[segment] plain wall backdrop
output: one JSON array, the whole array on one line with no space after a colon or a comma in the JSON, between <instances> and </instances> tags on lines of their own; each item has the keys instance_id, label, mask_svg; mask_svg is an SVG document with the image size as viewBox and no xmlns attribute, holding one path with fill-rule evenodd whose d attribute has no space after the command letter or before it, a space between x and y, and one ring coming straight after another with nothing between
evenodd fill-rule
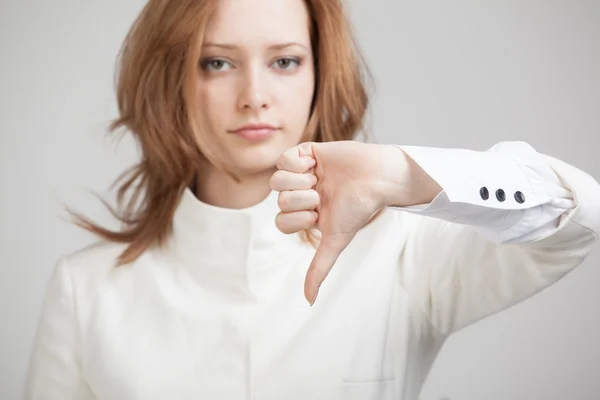
<instances>
[{"instance_id":1,"label":"plain wall backdrop","mask_svg":"<svg viewBox=\"0 0 600 400\"><path fill-rule=\"evenodd\" d=\"M598 179L600 174L600 0L478 0L428 1L348 0L348 4L360 46L376 79L377 91L372 104L371 127L378 142L483 149L503 140L525 140L539 150L579 167ZM137 159L137 149L128 137L119 142L105 136L107 125L116 115L113 85L114 61L126 32L145 1L1 0L0 5L0 170L2 194L0 212L1 251L0 288L0 398L10 400L21 397L27 362L47 280L59 255L78 249L95 239L60 219L64 202L111 226L116 226L91 191L106 195L114 178ZM483 400L600 399L600 287L599 252L595 251L582 266L555 285L527 301L469 327L450 338L441 353L425 385L422 399Z\"/></svg>"}]
</instances>

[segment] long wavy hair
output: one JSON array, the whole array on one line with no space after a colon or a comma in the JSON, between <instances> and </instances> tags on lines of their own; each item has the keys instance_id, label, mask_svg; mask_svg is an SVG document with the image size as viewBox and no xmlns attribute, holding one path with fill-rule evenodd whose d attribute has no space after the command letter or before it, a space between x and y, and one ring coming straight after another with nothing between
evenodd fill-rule
<instances>
[{"instance_id":1,"label":"long wavy hair","mask_svg":"<svg viewBox=\"0 0 600 400\"><path fill-rule=\"evenodd\" d=\"M171 232L173 215L183 193L209 163L217 166L217 160L212 155L205 136L199 129L194 93L198 63L205 27L218 4L218 0L149 0L133 24L124 41L119 54L115 81L119 115L110 125L109 133L122 128L135 137L141 151L141 159L135 166L125 172L115 181L117 206L112 208L104 199L104 204L121 223L122 229L114 231L100 226L80 214L69 210L76 224L105 240L127 244L118 261L119 266L136 260L146 249L155 244L163 244ZM352 34L341 0L305 0L310 18L310 32L316 72L314 100L304 138L318 142L350 140L361 134L368 106L368 95L365 82L370 76ZM317 239L311 230L301 232L303 239L315 244Z\"/></svg>"}]
</instances>

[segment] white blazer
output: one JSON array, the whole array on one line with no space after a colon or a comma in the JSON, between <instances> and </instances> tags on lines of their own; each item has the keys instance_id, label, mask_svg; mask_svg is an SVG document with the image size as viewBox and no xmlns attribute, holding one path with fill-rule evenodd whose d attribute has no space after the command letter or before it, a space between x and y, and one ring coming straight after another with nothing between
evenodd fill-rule
<instances>
[{"instance_id":1,"label":"white blazer","mask_svg":"<svg viewBox=\"0 0 600 400\"><path fill-rule=\"evenodd\" d=\"M523 142L499 143L487 152L453 149L403 147L444 189L431 204L401 209L388 208L374 222L363 229L343 253L323 285L316 304L311 308L303 296L303 281L315 250L299 240L298 236L279 233L273 222L278 210L275 192L256 206L243 210L222 209L199 202L190 191L185 192L174 217L174 230L167 247L151 249L129 266L113 267L123 245L99 243L60 259L50 281L34 345L26 386L26 399L85 400L163 400L170 399L327 400L415 399L437 354L448 335L478 320L528 298L561 278L584 260L595 243L600 225L600 186L592 177L568 164L540 154Z\"/></svg>"}]
</instances>

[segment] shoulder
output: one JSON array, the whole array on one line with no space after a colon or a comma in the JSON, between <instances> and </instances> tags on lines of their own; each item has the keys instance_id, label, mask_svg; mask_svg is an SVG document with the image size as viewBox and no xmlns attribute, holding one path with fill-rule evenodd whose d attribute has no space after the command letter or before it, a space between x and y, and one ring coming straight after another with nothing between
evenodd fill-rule
<instances>
[{"instance_id":1,"label":"shoulder","mask_svg":"<svg viewBox=\"0 0 600 400\"><path fill-rule=\"evenodd\" d=\"M98 307L108 307L112 304L126 304L132 297L147 298L157 288L156 272L164 265L157 257L153 249L147 251L134 261L123 265L118 265L119 257L128 246L125 244L101 241L90 245L63 256L55 263L54 272L50 280L49 285L51 293L50 300L55 301L60 298L72 303L80 321L86 321L90 315L97 312Z\"/></svg>"},{"instance_id":2,"label":"shoulder","mask_svg":"<svg viewBox=\"0 0 600 400\"><path fill-rule=\"evenodd\" d=\"M118 259L121 254L126 248L125 244L103 241L99 241L77 250L71 253L63 255L58 262L63 264L72 272L79 270L84 270L88 273L92 273L98 270L108 270L117 266Z\"/></svg>"},{"instance_id":3,"label":"shoulder","mask_svg":"<svg viewBox=\"0 0 600 400\"><path fill-rule=\"evenodd\" d=\"M71 253L63 255L58 261L56 267L58 269L62 269L64 274L68 275L75 290L89 290L109 282L121 276L130 276L137 270L139 265L144 263L145 256L144 254L137 260L129 264L123 265L118 265L119 257L127 247L126 244L103 241L99 241L77 250Z\"/></svg>"},{"instance_id":4,"label":"shoulder","mask_svg":"<svg viewBox=\"0 0 600 400\"><path fill-rule=\"evenodd\" d=\"M86 265L92 265L100 263L106 264L107 263L116 263L121 253L125 250L127 246L126 244L103 241L98 241L63 256L64 261L72 265L77 265L81 266Z\"/></svg>"}]
</instances>

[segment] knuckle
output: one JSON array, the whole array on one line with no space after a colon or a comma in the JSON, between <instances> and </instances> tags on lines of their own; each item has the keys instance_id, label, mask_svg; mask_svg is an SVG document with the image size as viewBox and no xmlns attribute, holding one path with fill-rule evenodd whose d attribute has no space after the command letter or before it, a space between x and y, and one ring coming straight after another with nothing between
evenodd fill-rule
<instances>
[{"instance_id":1,"label":"knuckle","mask_svg":"<svg viewBox=\"0 0 600 400\"><path fill-rule=\"evenodd\" d=\"M276 166L278 170L282 170L283 168L283 160L281 155L277 160L276 165Z\"/></svg>"},{"instance_id":2,"label":"knuckle","mask_svg":"<svg viewBox=\"0 0 600 400\"><path fill-rule=\"evenodd\" d=\"M276 172L270 177L269 181L269 185L272 190L278 190L278 179L277 172Z\"/></svg>"},{"instance_id":3,"label":"knuckle","mask_svg":"<svg viewBox=\"0 0 600 400\"><path fill-rule=\"evenodd\" d=\"M293 153L289 150L287 150L280 156L277 163L277 167L282 170L287 170L292 162Z\"/></svg>"},{"instance_id":4,"label":"knuckle","mask_svg":"<svg viewBox=\"0 0 600 400\"><path fill-rule=\"evenodd\" d=\"M282 169L284 169L286 162L286 158L287 152L285 152L281 155L280 155L277 161L277 168L281 170Z\"/></svg>"},{"instance_id":5,"label":"knuckle","mask_svg":"<svg viewBox=\"0 0 600 400\"><path fill-rule=\"evenodd\" d=\"M304 214L302 218L302 225L304 229L308 229L313 227L315 225L317 218L318 214L314 211L310 211L305 213Z\"/></svg>"},{"instance_id":6,"label":"knuckle","mask_svg":"<svg viewBox=\"0 0 600 400\"><path fill-rule=\"evenodd\" d=\"M312 186L312 179L310 175L308 174L301 174L299 180L299 184L305 189L310 189Z\"/></svg>"},{"instance_id":7,"label":"knuckle","mask_svg":"<svg viewBox=\"0 0 600 400\"><path fill-rule=\"evenodd\" d=\"M269 182L272 189L275 190L282 190L282 187L285 180L284 181L283 171L276 171L271 177Z\"/></svg>"},{"instance_id":8,"label":"knuckle","mask_svg":"<svg viewBox=\"0 0 600 400\"><path fill-rule=\"evenodd\" d=\"M291 200L290 196L291 197L289 192L280 192L278 198L278 204L279 208L283 211L287 211L290 210L292 201Z\"/></svg>"},{"instance_id":9,"label":"knuckle","mask_svg":"<svg viewBox=\"0 0 600 400\"><path fill-rule=\"evenodd\" d=\"M310 193L311 198L315 204L316 205L318 205L320 202L320 196L319 192L311 188Z\"/></svg>"},{"instance_id":10,"label":"knuckle","mask_svg":"<svg viewBox=\"0 0 600 400\"><path fill-rule=\"evenodd\" d=\"M310 224L313 225L318 221L319 215L318 213L313 211L314 212L311 212L309 217L310 219Z\"/></svg>"},{"instance_id":11,"label":"knuckle","mask_svg":"<svg viewBox=\"0 0 600 400\"><path fill-rule=\"evenodd\" d=\"M285 221L284 214L280 213L276 216L275 220L275 224L278 229L283 233L287 233Z\"/></svg>"}]
</instances>

